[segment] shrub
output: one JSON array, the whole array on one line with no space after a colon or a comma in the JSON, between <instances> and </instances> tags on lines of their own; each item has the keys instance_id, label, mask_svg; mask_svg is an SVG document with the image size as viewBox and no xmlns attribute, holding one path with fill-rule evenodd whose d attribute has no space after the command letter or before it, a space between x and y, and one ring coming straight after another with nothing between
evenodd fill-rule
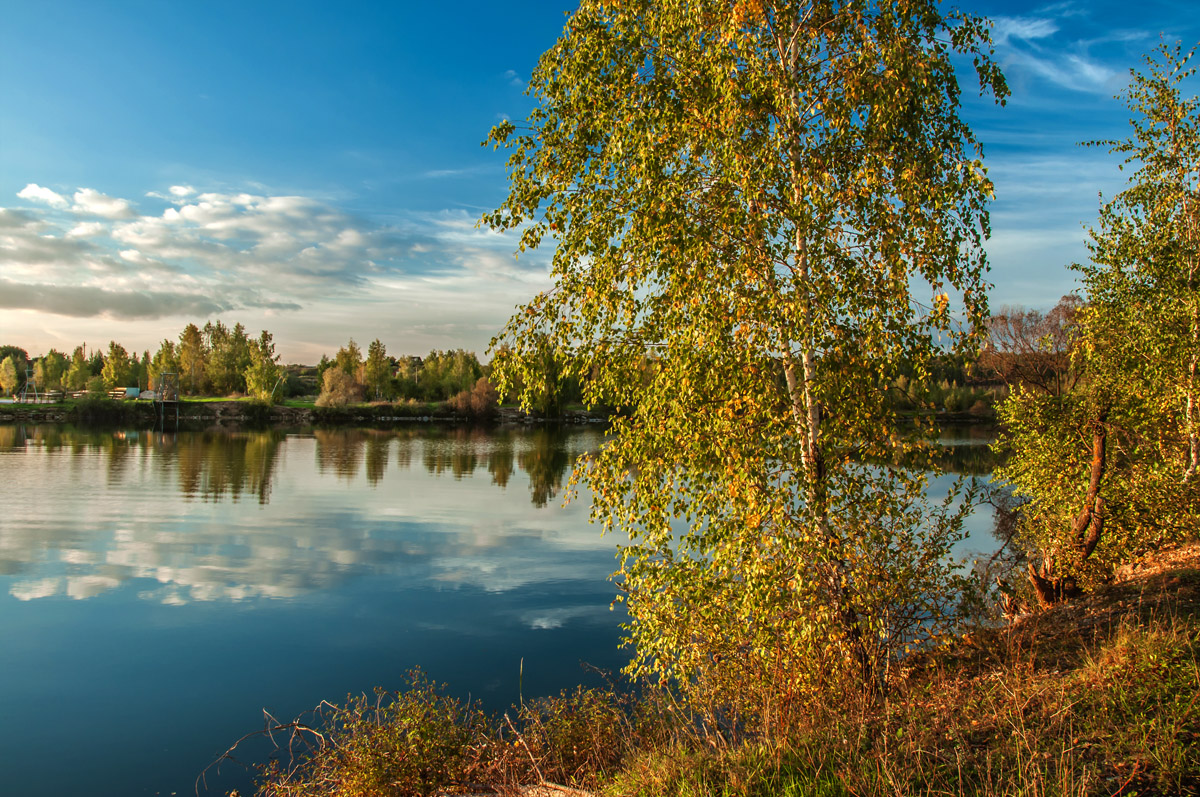
<instances>
[{"instance_id":1,"label":"shrub","mask_svg":"<svg viewBox=\"0 0 1200 797\"><path fill-rule=\"evenodd\" d=\"M99 397L107 395L108 388L102 376L93 376L86 382L86 389L89 395L95 397Z\"/></svg>"},{"instance_id":2,"label":"shrub","mask_svg":"<svg viewBox=\"0 0 1200 797\"><path fill-rule=\"evenodd\" d=\"M631 744L629 713L632 700L611 690L578 688L574 691L527 703L520 709L524 741L537 763L538 774L546 780L586 788L596 788L603 778L616 772Z\"/></svg>"},{"instance_id":3,"label":"shrub","mask_svg":"<svg viewBox=\"0 0 1200 797\"><path fill-rule=\"evenodd\" d=\"M315 404L320 407L341 407L351 403L361 402L363 397L363 388L356 380L339 368L330 368L325 371L323 379L323 389Z\"/></svg>"},{"instance_id":4,"label":"shrub","mask_svg":"<svg viewBox=\"0 0 1200 797\"><path fill-rule=\"evenodd\" d=\"M972 416L981 417L989 417L994 415L994 409L991 403L982 398L975 400L968 410Z\"/></svg>"},{"instance_id":5,"label":"shrub","mask_svg":"<svg viewBox=\"0 0 1200 797\"><path fill-rule=\"evenodd\" d=\"M266 769L260 792L265 797L285 797L313 794L318 784L337 784L336 794L359 795L429 795L452 786L473 784L482 751L472 743L489 737L487 719L478 707L445 695L442 686L430 682L420 671L412 671L408 689L402 692L377 691L373 700L364 695L350 698L341 707L323 703L318 730L304 726L302 731L316 747L295 766L285 769L277 762Z\"/></svg>"},{"instance_id":6,"label":"shrub","mask_svg":"<svg viewBox=\"0 0 1200 797\"><path fill-rule=\"evenodd\" d=\"M486 377L479 377L472 390L463 390L451 398L448 403L452 411L460 415L476 418L485 418L494 416L498 410L499 394Z\"/></svg>"}]
</instances>

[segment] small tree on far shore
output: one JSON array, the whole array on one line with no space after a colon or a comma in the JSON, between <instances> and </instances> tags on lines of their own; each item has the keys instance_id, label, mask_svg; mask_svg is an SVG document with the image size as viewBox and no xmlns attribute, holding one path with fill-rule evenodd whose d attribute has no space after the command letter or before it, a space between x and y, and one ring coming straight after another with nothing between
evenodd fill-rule
<instances>
[{"instance_id":1,"label":"small tree on far shore","mask_svg":"<svg viewBox=\"0 0 1200 797\"><path fill-rule=\"evenodd\" d=\"M0 387L2 387L5 393L13 394L19 384L19 378L16 367L12 355L4 358L0 365Z\"/></svg>"},{"instance_id":2,"label":"small tree on far shore","mask_svg":"<svg viewBox=\"0 0 1200 797\"><path fill-rule=\"evenodd\" d=\"M389 397L392 374L392 364L386 353L386 346L377 338L369 344L367 358L363 365L363 382L372 400L379 400Z\"/></svg>"},{"instance_id":3,"label":"small tree on far shore","mask_svg":"<svg viewBox=\"0 0 1200 797\"><path fill-rule=\"evenodd\" d=\"M493 416L498 412L499 404L499 394L486 377L480 377L471 390L464 390L452 397L448 402L451 409L456 413L474 418L485 418Z\"/></svg>"},{"instance_id":4,"label":"small tree on far shore","mask_svg":"<svg viewBox=\"0 0 1200 797\"><path fill-rule=\"evenodd\" d=\"M245 372L245 378L248 394L261 400L272 400L280 375L280 369L278 364L279 356L275 354L275 348L272 334L262 329L259 339L250 341L249 347L250 363Z\"/></svg>"},{"instance_id":5,"label":"small tree on far shore","mask_svg":"<svg viewBox=\"0 0 1200 797\"><path fill-rule=\"evenodd\" d=\"M348 374L340 368L334 368L326 369L323 379L323 389L316 402L317 407L341 407L349 404L362 402L363 397L362 386Z\"/></svg>"},{"instance_id":6,"label":"small tree on far shore","mask_svg":"<svg viewBox=\"0 0 1200 797\"><path fill-rule=\"evenodd\" d=\"M45 389L49 390L61 388L68 362L64 354L52 348L47 354L39 359L35 366L35 376L39 389Z\"/></svg>"}]
</instances>

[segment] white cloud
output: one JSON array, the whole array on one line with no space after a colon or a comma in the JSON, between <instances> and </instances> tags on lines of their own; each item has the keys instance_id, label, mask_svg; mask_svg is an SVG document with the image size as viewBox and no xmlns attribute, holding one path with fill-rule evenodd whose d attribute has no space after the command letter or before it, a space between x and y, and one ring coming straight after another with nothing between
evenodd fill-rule
<instances>
[{"instance_id":1,"label":"white cloud","mask_svg":"<svg viewBox=\"0 0 1200 797\"><path fill-rule=\"evenodd\" d=\"M1022 73L1028 73L1069 91L1110 95L1117 89L1127 64L1123 62L1110 64L1093 52L1108 42L1129 42L1146 38L1143 32L1106 28L1100 37L1085 38L1080 22L1086 27L1086 19L1064 24L1065 19L1087 17L1093 10L1067 3L1050 6L1031 16L996 17L993 21L993 38L998 58L1011 80L1019 80Z\"/></svg>"},{"instance_id":2,"label":"white cloud","mask_svg":"<svg viewBox=\"0 0 1200 797\"><path fill-rule=\"evenodd\" d=\"M1022 68L1061 87L1072 91L1105 94L1111 94L1113 90L1113 80L1118 77L1118 72L1082 54L1063 55L1057 52L1048 55L1035 51L1022 51L1014 50L1004 55L1005 67L1010 68Z\"/></svg>"},{"instance_id":3,"label":"white cloud","mask_svg":"<svg viewBox=\"0 0 1200 797\"><path fill-rule=\"evenodd\" d=\"M997 46L1009 43L1010 39L1032 40L1046 38L1058 32L1060 27L1054 20L1042 18L1016 17L1001 17L993 19L993 37Z\"/></svg>"},{"instance_id":4,"label":"white cloud","mask_svg":"<svg viewBox=\"0 0 1200 797\"><path fill-rule=\"evenodd\" d=\"M69 237L91 237L99 235L105 232L107 228L102 222L82 222L74 226L65 234Z\"/></svg>"},{"instance_id":5,"label":"white cloud","mask_svg":"<svg viewBox=\"0 0 1200 797\"><path fill-rule=\"evenodd\" d=\"M219 318L273 331L288 362L312 362L350 337L384 337L395 351L420 354L433 348L465 347L483 354L492 335L503 326L515 306L548 286L549 249L513 257L516 236L477 228L474 211L409 212L384 222L358 216L328 201L298 194L281 195L175 186L147 193L160 204L152 211L138 212L130 202L82 187L74 198L83 218L62 217L47 207L0 210L0 256L5 264L0 286L0 325L22 310L21 328L46 339L21 343L38 350L94 337L94 319L105 318L103 334L136 349L149 348L187 322Z\"/></svg>"},{"instance_id":6,"label":"white cloud","mask_svg":"<svg viewBox=\"0 0 1200 797\"><path fill-rule=\"evenodd\" d=\"M129 262L139 264L143 264L151 262L149 258L141 252L135 249L128 249L126 250L122 250L118 253L121 258Z\"/></svg>"},{"instance_id":7,"label":"white cloud","mask_svg":"<svg viewBox=\"0 0 1200 797\"><path fill-rule=\"evenodd\" d=\"M176 185L170 187L169 191L172 196L181 198L190 196L195 193L195 189L191 186L186 186Z\"/></svg>"},{"instance_id":8,"label":"white cloud","mask_svg":"<svg viewBox=\"0 0 1200 797\"><path fill-rule=\"evenodd\" d=\"M74 195L74 203L73 211L80 214L97 216L112 220L130 218L136 215L131 204L128 200L110 197L93 189L87 188L81 188Z\"/></svg>"},{"instance_id":9,"label":"white cloud","mask_svg":"<svg viewBox=\"0 0 1200 797\"><path fill-rule=\"evenodd\" d=\"M58 209L65 209L69 204L67 199L53 190L38 185L31 182L17 194L18 197L32 201L43 203Z\"/></svg>"},{"instance_id":10,"label":"white cloud","mask_svg":"<svg viewBox=\"0 0 1200 797\"><path fill-rule=\"evenodd\" d=\"M54 596L60 593L62 589L62 579L55 577L50 577L31 581L15 583L10 589L10 594L17 599L23 601L29 601Z\"/></svg>"},{"instance_id":11,"label":"white cloud","mask_svg":"<svg viewBox=\"0 0 1200 797\"><path fill-rule=\"evenodd\" d=\"M68 577L66 593L70 597L77 600L83 600L91 598L120 586L121 581L110 576L94 575Z\"/></svg>"},{"instance_id":12,"label":"white cloud","mask_svg":"<svg viewBox=\"0 0 1200 797\"><path fill-rule=\"evenodd\" d=\"M1071 55L1066 57L1066 64L1072 74L1084 85L1091 85L1099 87L1107 87L1117 74L1116 70L1107 67L1099 63L1077 55Z\"/></svg>"}]
</instances>

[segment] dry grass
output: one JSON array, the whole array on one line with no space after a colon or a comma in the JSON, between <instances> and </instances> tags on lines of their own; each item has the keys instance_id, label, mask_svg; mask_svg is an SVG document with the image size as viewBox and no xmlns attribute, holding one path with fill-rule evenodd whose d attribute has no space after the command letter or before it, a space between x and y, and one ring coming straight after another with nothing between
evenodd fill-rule
<instances>
[{"instance_id":1,"label":"dry grass","mask_svg":"<svg viewBox=\"0 0 1200 797\"><path fill-rule=\"evenodd\" d=\"M501 718L486 718L475 708L456 704L419 677L384 710L355 700L323 716L322 740L293 767L278 765L264 773L262 795L424 795L436 793L516 793L529 784L553 782L604 794L652 797L851 795L1200 795L1200 545L1159 556L1123 573L1119 581L1078 602L1023 618L1004 628L976 632L945 649L911 658L892 680L886 695L867 696L843 690L816 701L770 737L715 732L675 704L668 693L651 692L635 699L611 690L582 690L530 703Z\"/></svg>"}]
</instances>

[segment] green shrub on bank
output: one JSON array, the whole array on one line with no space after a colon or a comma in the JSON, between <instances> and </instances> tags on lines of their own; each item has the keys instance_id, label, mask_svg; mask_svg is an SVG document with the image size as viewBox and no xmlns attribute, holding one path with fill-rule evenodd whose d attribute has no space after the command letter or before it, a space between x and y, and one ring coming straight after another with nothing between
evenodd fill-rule
<instances>
[{"instance_id":1,"label":"green shrub on bank","mask_svg":"<svg viewBox=\"0 0 1200 797\"><path fill-rule=\"evenodd\" d=\"M320 730L304 727L298 737L316 746L300 765L290 769L276 761L265 770L261 794L276 797L314 794L313 787L323 783L337 783L339 795L426 795L456 784L472 782L475 769L483 760L471 743L488 735L486 718L477 708L444 695L440 688L418 672L410 675L409 689L396 693L378 692L373 700L365 696L349 698L343 706L329 706L320 717Z\"/></svg>"},{"instance_id":2,"label":"green shrub on bank","mask_svg":"<svg viewBox=\"0 0 1200 797\"><path fill-rule=\"evenodd\" d=\"M474 789L509 788L528 783L555 782L583 788L597 788L617 770L633 740L632 700L613 691L581 688L559 696L531 701L498 718L485 715L476 704L468 704L446 695L443 685L434 684L419 670L410 673L408 687L402 692L377 691L375 697L351 697L342 705L325 704L315 712L315 723L290 723L291 745L261 771L259 794L265 797L297 797L328 793L327 788L336 785L334 793L344 795L427 795Z\"/></svg>"},{"instance_id":3,"label":"green shrub on bank","mask_svg":"<svg viewBox=\"0 0 1200 797\"><path fill-rule=\"evenodd\" d=\"M450 418L453 414L443 405L409 400L393 404L385 403L358 404L343 406L316 406L312 408L314 423L331 425L370 422L389 422L399 419Z\"/></svg>"}]
</instances>

